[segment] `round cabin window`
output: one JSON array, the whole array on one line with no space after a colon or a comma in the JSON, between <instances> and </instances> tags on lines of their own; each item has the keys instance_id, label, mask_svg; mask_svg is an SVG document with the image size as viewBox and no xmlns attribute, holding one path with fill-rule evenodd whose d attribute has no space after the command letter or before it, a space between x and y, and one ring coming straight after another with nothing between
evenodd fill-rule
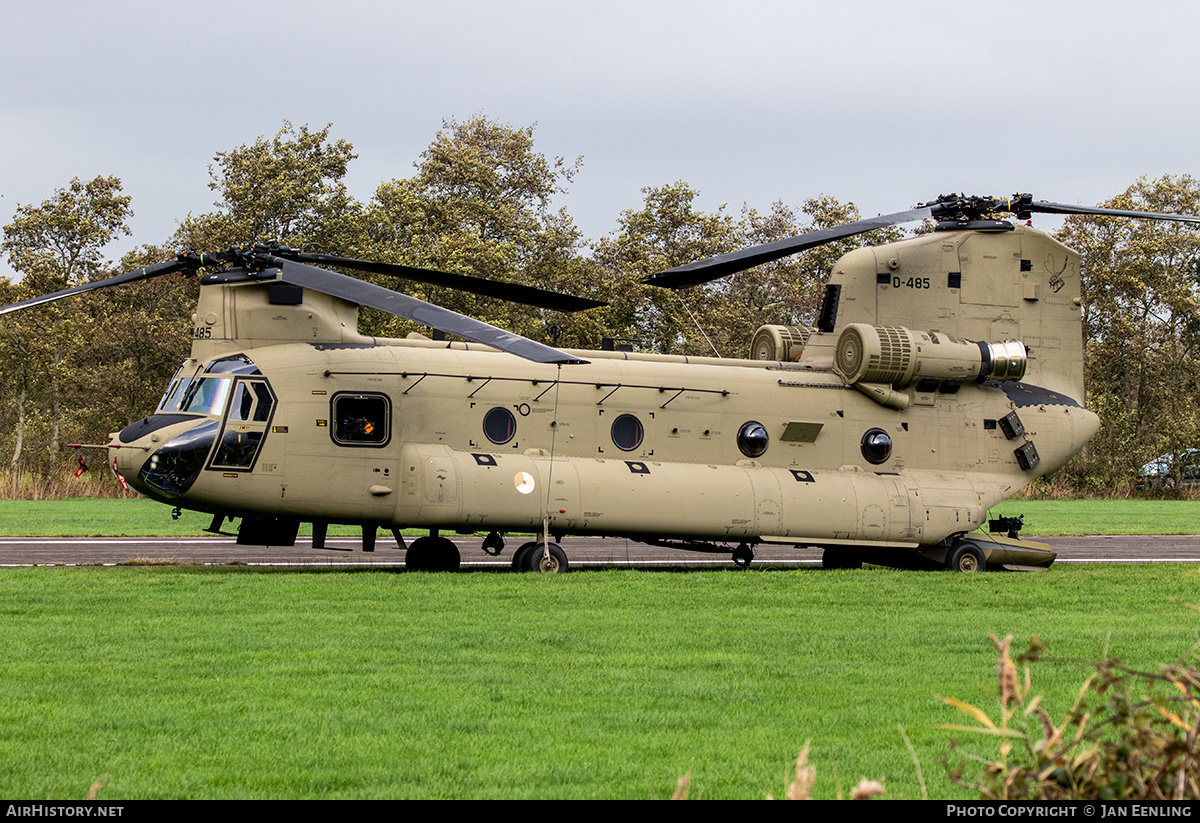
<instances>
[{"instance_id":1,"label":"round cabin window","mask_svg":"<svg viewBox=\"0 0 1200 823\"><path fill-rule=\"evenodd\" d=\"M742 453L748 457L753 458L760 457L767 450L769 443L769 436L764 426L757 421L749 421L742 425L738 432L737 439L738 446Z\"/></svg>"},{"instance_id":2,"label":"round cabin window","mask_svg":"<svg viewBox=\"0 0 1200 823\"><path fill-rule=\"evenodd\" d=\"M890 436L882 429L874 428L867 431L864 435L861 442L861 452L868 462L878 465L884 463L889 459L892 448L892 442Z\"/></svg>"},{"instance_id":3,"label":"round cabin window","mask_svg":"<svg viewBox=\"0 0 1200 823\"><path fill-rule=\"evenodd\" d=\"M612 440L617 447L624 451L632 451L641 446L644 436L644 430L640 421L634 415L624 414L614 420L611 430Z\"/></svg>"},{"instance_id":4,"label":"round cabin window","mask_svg":"<svg viewBox=\"0 0 1200 823\"><path fill-rule=\"evenodd\" d=\"M514 437L516 424L514 416L508 409L501 407L494 407L486 413L483 422L483 428L485 435L490 442L499 445L507 444Z\"/></svg>"}]
</instances>

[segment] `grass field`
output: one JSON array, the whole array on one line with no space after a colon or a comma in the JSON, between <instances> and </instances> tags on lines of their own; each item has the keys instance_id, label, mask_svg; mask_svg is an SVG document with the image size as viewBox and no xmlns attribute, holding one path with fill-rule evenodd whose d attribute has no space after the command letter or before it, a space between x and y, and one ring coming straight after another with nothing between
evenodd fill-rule
<instances>
[{"instance_id":1,"label":"grass field","mask_svg":"<svg viewBox=\"0 0 1200 823\"><path fill-rule=\"evenodd\" d=\"M178 520L172 520L170 507L150 500L70 499L40 501L0 500L0 536L199 536L211 520L210 516L184 510ZM1129 500L1021 500L1006 502L992 510L992 517L1025 514L1025 537L1087 534L1200 534L1200 501ZM353 527L330 526L330 534L354 535L359 532ZM226 522L225 530L235 530L237 525ZM307 534L307 524L303 524L301 534Z\"/></svg>"},{"instance_id":2,"label":"grass field","mask_svg":"<svg viewBox=\"0 0 1200 823\"><path fill-rule=\"evenodd\" d=\"M936 574L872 568L842 572L745 570L678 573L617 570L550 576L469 573L442 575L333 570L312 572L149 567L16 569L0 571L3 676L0 680L0 797L79 799L100 774L109 776L99 798L571 797L665 798L688 771L693 798L757 798L784 793L799 748L811 738L818 796L831 797L865 777L885 779L888 798L919 797L915 768L898 730L900 724L916 746L932 798L968 796L948 782L940 762L952 734L936 726L963 720L939 694L994 707L995 655L987 635L1043 636L1055 656L1097 658L1105 648L1139 666L1174 659L1200 639L1199 570L1192 564L1058 567L1048 574ZM1077 664L1042 662L1033 671L1050 714L1060 716L1086 673Z\"/></svg>"},{"instance_id":3,"label":"grass field","mask_svg":"<svg viewBox=\"0 0 1200 823\"><path fill-rule=\"evenodd\" d=\"M1200 500L1093 499L1089 500L1009 500L992 510L991 517L1025 515L1023 535L1048 537L1072 535L1111 534L1200 534Z\"/></svg>"},{"instance_id":4,"label":"grass field","mask_svg":"<svg viewBox=\"0 0 1200 823\"><path fill-rule=\"evenodd\" d=\"M0 500L0 536L201 536L211 521L211 515L184 510L178 519L172 518L170 506L147 499L90 499L75 498L60 500ZM329 528L330 535L352 535L360 533L357 527L335 526ZM223 528L227 531L236 532L239 521L225 522ZM310 524L303 524L301 534L311 534Z\"/></svg>"}]
</instances>

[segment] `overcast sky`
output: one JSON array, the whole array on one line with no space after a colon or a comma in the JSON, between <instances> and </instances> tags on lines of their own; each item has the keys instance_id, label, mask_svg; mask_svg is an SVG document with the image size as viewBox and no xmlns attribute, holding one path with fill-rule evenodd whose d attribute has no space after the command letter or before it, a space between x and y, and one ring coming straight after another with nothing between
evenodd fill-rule
<instances>
[{"instance_id":1,"label":"overcast sky","mask_svg":"<svg viewBox=\"0 0 1200 823\"><path fill-rule=\"evenodd\" d=\"M113 259L134 245L166 241L181 217L213 208L207 168L214 154L276 133L284 119L316 128L332 122L332 136L352 141L358 154L347 180L354 197L369 199L379 181L406 176L445 118L480 114L519 127L536 123L535 147L547 155L585 158L564 204L591 240L612 232L621 210L641 206L641 188L684 179L700 192L703 209L793 203L823 193L856 203L864 214L897 211L951 190L1000 196L1028 190L1040 199L1094 204L1122 191L1140 175L1196 174L1200 127L1200 80L1195 57L1200 5L1193 2L932 3L874 2L632 2L376 1L198 2L3 0L4 44L0 56L0 219L7 224L19 204L40 203L75 176L117 175L133 200L133 236L109 248Z\"/></svg>"}]
</instances>

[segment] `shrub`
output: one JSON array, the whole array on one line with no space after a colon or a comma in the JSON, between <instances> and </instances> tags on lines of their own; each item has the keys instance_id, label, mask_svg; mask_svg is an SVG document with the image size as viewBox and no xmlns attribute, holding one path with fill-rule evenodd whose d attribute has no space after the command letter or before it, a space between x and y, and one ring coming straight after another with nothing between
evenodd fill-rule
<instances>
[{"instance_id":1,"label":"shrub","mask_svg":"<svg viewBox=\"0 0 1200 823\"><path fill-rule=\"evenodd\" d=\"M998 708L994 717L972 704L948 697L942 699L975 721L977 725L948 725L942 727L992 737L999 745L993 758L965 754L956 741L951 749L963 754L956 764L947 763L950 778L959 785L978 791L984 799L1062 800L1067 799L1140 800L1200 800L1200 757L1196 747L1200 726L1200 677L1195 648L1188 657L1154 671L1138 671L1111 659L1094 664L1095 672L1086 678L1064 719L1056 724L1041 704L1041 695L1032 696L1030 666L1039 656L1044 646L1036 636L1027 651L1016 659L1024 667L1020 673L1009 654L1012 636L1001 640L991 637L998 652Z\"/></svg>"}]
</instances>

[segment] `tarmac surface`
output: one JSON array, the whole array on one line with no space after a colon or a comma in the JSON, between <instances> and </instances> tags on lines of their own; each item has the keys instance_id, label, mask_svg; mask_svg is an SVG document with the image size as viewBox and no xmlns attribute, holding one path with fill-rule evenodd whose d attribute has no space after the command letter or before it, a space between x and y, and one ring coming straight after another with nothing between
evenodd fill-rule
<instances>
[{"instance_id":1,"label":"tarmac surface","mask_svg":"<svg viewBox=\"0 0 1200 823\"><path fill-rule=\"evenodd\" d=\"M233 537L221 536L194 538L78 538L74 537L0 538L0 567L43 565L103 565L173 563L201 565L336 566L404 567L404 554L390 537L380 534L375 553L362 552L359 538L328 538L326 550L313 550L308 538L300 537L294 547L238 546ZM1058 554L1057 563L1117 562L1122 563L1179 562L1200 563L1200 535L1154 536L1096 536L1045 538L1022 534L1023 538L1048 543ZM732 567L729 554L705 554L654 547L618 538L571 537L561 543L571 567ZM820 567L821 549L762 544L757 549L753 567ZM481 537L448 535L460 547L463 569L508 569L512 554L523 539L509 538L500 556L492 557L480 550Z\"/></svg>"}]
</instances>

